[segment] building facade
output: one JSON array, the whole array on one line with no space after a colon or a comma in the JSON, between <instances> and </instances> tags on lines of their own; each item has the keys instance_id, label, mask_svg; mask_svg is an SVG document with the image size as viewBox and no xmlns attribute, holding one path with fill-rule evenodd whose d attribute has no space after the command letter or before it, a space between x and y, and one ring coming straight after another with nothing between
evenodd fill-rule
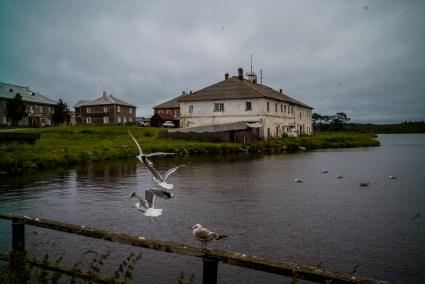
<instances>
[{"instance_id":1,"label":"building facade","mask_svg":"<svg viewBox=\"0 0 425 284\"><path fill-rule=\"evenodd\" d=\"M154 107L154 114L151 118L151 126L158 127L162 125L166 121L172 121L177 128L180 124L180 104L179 99L180 99L190 94L183 91L181 95L177 97L158 105Z\"/></svg>"},{"instance_id":2,"label":"building facade","mask_svg":"<svg viewBox=\"0 0 425 284\"><path fill-rule=\"evenodd\" d=\"M7 117L7 101L14 99L17 94L21 95L22 99L26 104L26 110L28 115L18 122L18 125L40 127L48 126L52 125L52 117L55 107L59 103L39 93L30 89L27 87L9 84L0 82L0 124L9 124L11 123Z\"/></svg>"},{"instance_id":3,"label":"building facade","mask_svg":"<svg viewBox=\"0 0 425 284\"><path fill-rule=\"evenodd\" d=\"M108 95L105 91L101 97L91 101L80 101L75 104L75 118L77 124L103 124L107 125L116 124L124 124L136 122L136 106L115 97L111 94Z\"/></svg>"},{"instance_id":4,"label":"building facade","mask_svg":"<svg viewBox=\"0 0 425 284\"><path fill-rule=\"evenodd\" d=\"M234 123L244 121L248 123L260 123L259 136L265 139L270 138L277 138L286 135L302 134L303 135L312 133L312 121L311 117L313 108L284 94L282 90L278 91L264 85L258 84L254 76L250 81L243 78L243 70L240 68L237 76L230 77L226 73L225 80L212 85L179 99L180 105L180 127L184 128Z\"/></svg>"}]
</instances>

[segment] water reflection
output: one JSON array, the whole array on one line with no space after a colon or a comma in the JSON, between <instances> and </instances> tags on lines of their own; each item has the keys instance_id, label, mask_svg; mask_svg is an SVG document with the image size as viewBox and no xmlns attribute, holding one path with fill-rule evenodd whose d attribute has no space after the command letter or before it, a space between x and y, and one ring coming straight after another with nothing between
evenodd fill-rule
<instances>
[{"instance_id":1,"label":"water reflection","mask_svg":"<svg viewBox=\"0 0 425 284\"><path fill-rule=\"evenodd\" d=\"M229 236L226 240L211 246L313 265L320 263L326 268L349 272L354 266L361 264L358 274L402 283L417 282L425 278L425 221L423 207L425 200L425 177L422 173L425 163L425 136L380 136L383 147L316 151L296 154L213 156L207 159L203 156L160 158L154 160L156 168L163 171L180 164L187 164L169 178L174 185L174 199L156 201L164 211L156 222L152 222L132 207L134 203L128 196L133 190L142 194L144 189L155 186L149 171L134 158L127 161L92 164L71 170L64 170L36 175L1 179L0 206L2 212L45 218L199 246L189 228L196 222ZM180 271L202 275L200 260L143 250L142 265L137 266L136 281L154 282L176 282ZM54 250L67 255L71 264L88 249L111 250L117 260L125 258L132 249L95 240L70 236L41 229L37 235L29 234L29 241L38 247L32 251L38 252L55 243ZM278 283L283 279L272 275L224 266L220 267L220 283L236 282L253 283L263 282ZM7 236L10 225L0 221L2 247L11 245ZM358 187L361 180L370 181L369 187ZM304 177L304 183L294 183L294 177ZM157 266L168 268L158 275ZM396 180L389 180L389 175L399 175ZM143 262L144 256L149 257L150 264ZM335 175L343 175L344 179L337 179ZM327 174L322 173L323 169L329 170ZM111 271L115 264L110 264Z\"/></svg>"}]
</instances>

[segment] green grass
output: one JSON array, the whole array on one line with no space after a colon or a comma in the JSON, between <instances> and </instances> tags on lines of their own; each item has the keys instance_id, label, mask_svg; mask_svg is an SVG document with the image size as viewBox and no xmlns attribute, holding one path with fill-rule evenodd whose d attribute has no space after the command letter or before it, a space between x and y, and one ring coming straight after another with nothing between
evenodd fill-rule
<instances>
[{"instance_id":1,"label":"green grass","mask_svg":"<svg viewBox=\"0 0 425 284\"><path fill-rule=\"evenodd\" d=\"M372 134L347 133L323 133L295 138L274 139L245 144L193 141L188 141L180 139L159 138L157 134L165 129L131 126L57 126L59 127L25 129L20 131L41 134L41 138L34 145L17 143L0 145L0 172L14 173L32 170L42 170L56 168L62 166L69 166L97 161L115 160L133 157L137 154L137 148L129 136L127 130L130 130L139 142L144 152L148 153L157 151L172 152L186 154L225 153L276 151L296 152L303 147L307 149L338 148L372 146L378 146L379 142L374 139Z\"/></svg>"}]
</instances>

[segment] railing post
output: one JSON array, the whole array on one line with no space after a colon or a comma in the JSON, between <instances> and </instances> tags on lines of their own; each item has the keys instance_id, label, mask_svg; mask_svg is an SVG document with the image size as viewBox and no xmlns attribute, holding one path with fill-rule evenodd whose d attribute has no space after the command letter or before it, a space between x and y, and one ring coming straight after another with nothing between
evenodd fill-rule
<instances>
[{"instance_id":1,"label":"railing post","mask_svg":"<svg viewBox=\"0 0 425 284\"><path fill-rule=\"evenodd\" d=\"M25 270L25 225L17 222L14 219L12 222L12 249L10 255L9 270L12 276L20 282L24 282L26 277Z\"/></svg>"},{"instance_id":2,"label":"railing post","mask_svg":"<svg viewBox=\"0 0 425 284\"><path fill-rule=\"evenodd\" d=\"M203 257L203 280L202 284L216 284L217 282L218 262L218 260L213 258Z\"/></svg>"},{"instance_id":3,"label":"railing post","mask_svg":"<svg viewBox=\"0 0 425 284\"><path fill-rule=\"evenodd\" d=\"M12 254L18 254L24 251L25 249L25 225L14 221L12 223Z\"/></svg>"}]
</instances>

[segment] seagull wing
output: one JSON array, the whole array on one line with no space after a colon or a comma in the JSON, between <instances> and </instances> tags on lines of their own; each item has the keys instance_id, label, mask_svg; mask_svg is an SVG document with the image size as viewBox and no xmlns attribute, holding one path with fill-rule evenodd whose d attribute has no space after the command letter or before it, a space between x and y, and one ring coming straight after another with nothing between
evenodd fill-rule
<instances>
[{"instance_id":1,"label":"seagull wing","mask_svg":"<svg viewBox=\"0 0 425 284\"><path fill-rule=\"evenodd\" d=\"M163 180L164 182L168 177L168 176L175 172L179 167L179 166L172 168L167 171L164 175Z\"/></svg>"},{"instance_id":2,"label":"seagull wing","mask_svg":"<svg viewBox=\"0 0 425 284\"><path fill-rule=\"evenodd\" d=\"M142 150L139 144L135 138L128 129L128 132L131 137L134 141L137 147L139 152L139 156L142 156L143 154Z\"/></svg>"},{"instance_id":3,"label":"seagull wing","mask_svg":"<svg viewBox=\"0 0 425 284\"><path fill-rule=\"evenodd\" d=\"M142 156L142 159L145 165L152 174L157 180L163 181L163 179L160 173L155 169L150 161L144 156Z\"/></svg>"},{"instance_id":4,"label":"seagull wing","mask_svg":"<svg viewBox=\"0 0 425 284\"><path fill-rule=\"evenodd\" d=\"M212 240L210 233L211 235L211 233L208 229L204 228L198 228L200 229L196 229L194 233L196 239L198 239L200 241L207 241Z\"/></svg>"},{"instance_id":5,"label":"seagull wing","mask_svg":"<svg viewBox=\"0 0 425 284\"><path fill-rule=\"evenodd\" d=\"M154 194L155 195L160 198L164 199L168 199L174 196L169 192L165 190L151 189L150 189Z\"/></svg>"},{"instance_id":6,"label":"seagull wing","mask_svg":"<svg viewBox=\"0 0 425 284\"><path fill-rule=\"evenodd\" d=\"M174 155L175 155L175 153L159 152L156 152L152 153L146 154L147 157L158 156Z\"/></svg>"},{"instance_id":7,"label":"seagull wing","mask_svg":"<svg viewBox=\"0 0 425 284\"><path fill-rule=\"evenodd\" d=\"M145 198L148 203L150 208L153 208L154 207L154 203L155 195L152 189L146 189L145 192Z\"/></svg>"}]
</instances>

